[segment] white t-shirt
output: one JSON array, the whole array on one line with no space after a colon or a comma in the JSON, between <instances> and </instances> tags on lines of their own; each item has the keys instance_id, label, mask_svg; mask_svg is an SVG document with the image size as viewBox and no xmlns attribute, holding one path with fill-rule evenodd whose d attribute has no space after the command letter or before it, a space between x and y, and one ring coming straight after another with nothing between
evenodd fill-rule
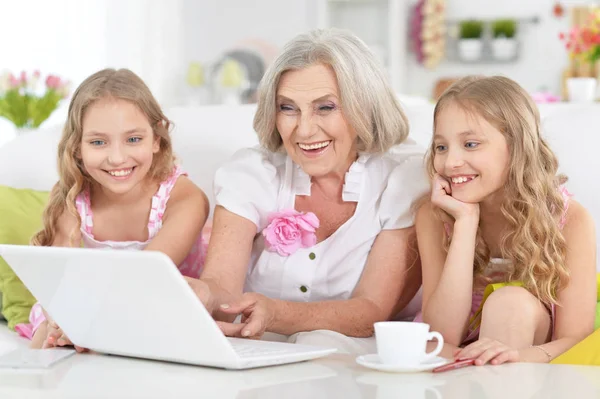
<instances>
[{"instance_id":1,"label":"white t-shirt","mask_svg":"<svg viewBox=\"0 0 600 399\"><path fill-rule=\"evenodd\" d=\"M361 276L374 240L381 231L406 228L414 224L411 208L412 203L430 188L424 168L422 154L396 152L392 154L376 155L361 153L346 174L343 192L343 201L358 202L354 215L329 237L310 248L301 248L287 257L265 250L264 238L261 232L267 226L270 213L294 208L296 195L310 195L311 178L284 153L274 153L257 147L238 151L231 160L216 172L214 183L216 204L253 222L257 228L245 285L245 292L256 292L272 298L301 302L328 300L341 300L350 298Z\"/></svg>"}]
</instances>

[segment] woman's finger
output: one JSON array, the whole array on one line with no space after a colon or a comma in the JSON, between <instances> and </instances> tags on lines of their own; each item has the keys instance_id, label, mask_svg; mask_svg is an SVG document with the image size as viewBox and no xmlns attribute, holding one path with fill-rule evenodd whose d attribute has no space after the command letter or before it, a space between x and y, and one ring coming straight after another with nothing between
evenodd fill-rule
<instances>
[{"instance_id":1,"label":"woman's finger","mask_svg":"<svg viewBox=\"0 0 600 399\"><path fill-rule=\"evenodd\" d=\"M262 336L264 332L266 327L265 318L265 313L264 309L255 309L253 313L249 316L245 326L242 330L242 337L258 337Z\"/></svg>"},{"instance_id":2,"label":"woman's finger","mask_svg":"<svg viewBox=\"0 0 600 399\"><path fill-rule=\"evenodd\" d=\"M255 305L256 301L254 298L247 297L237 302L226 304L221 304L219 310L225 313L232 314L239 314L243 312L252 306Z\"/></svg>"},{"instance_id":3,"label":"woman's finger","mask_svg":"<svg viewBox=\"0 0 600 399\"><path fill-rule=\"evenodd\" d=\"M246 324L236 323L231 323L219 321L217 321L217 324L225 336L234 337L240 337L241 335L242 328L244 328Z\"/></svg>"}]
</instances>

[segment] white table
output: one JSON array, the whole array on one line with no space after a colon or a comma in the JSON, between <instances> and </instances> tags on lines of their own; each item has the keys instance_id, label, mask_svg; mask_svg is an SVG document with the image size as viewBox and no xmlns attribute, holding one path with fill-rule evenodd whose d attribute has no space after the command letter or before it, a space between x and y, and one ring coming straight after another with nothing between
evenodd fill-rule
<instances>
[{"instance_id":1,"label":"white table","mask_svg":"<svg viewBox=\"0 0 600 399\"><path fill-rule=\"evenodd\" d=\"M509 364L501 366L470 367L443 373L394 374L372 371L356 364L352 355L335 355L309 362L242 371L232 371L92 354L81 354L67 359L47 371L26 371L0 370L0 398L34 399L73 398L258 398L295 398L304 399L337 398L351 399L356 398L450 398L463 399L498 398L600 398L600 367L567 366L540 364ZM9 346L26 344L11 337L6 341L8 331L0 325L0 351L6 350Z\"/></svg>"}]
</instances>

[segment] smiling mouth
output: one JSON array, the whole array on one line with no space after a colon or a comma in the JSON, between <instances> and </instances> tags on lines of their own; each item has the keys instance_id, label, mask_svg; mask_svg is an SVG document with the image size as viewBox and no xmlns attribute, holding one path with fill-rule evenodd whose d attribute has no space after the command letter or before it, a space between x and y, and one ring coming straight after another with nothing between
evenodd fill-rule
<instances>
[{"instance_id":1,"label":"smiling mouth","mask_svg":"<svg viewBox=\"0 0 600 399\"><path fill-rule=\"evenodd\" d=\"M327 140L329 141L326 141L315 143L306 144L302 143L298 143L298 146L304 151L312 151L316 152L323 149L327 147L331 144L332 140Z\"/></svg>"},{"instance_id":2,"label":"smiling mouth","mask_svg":"<svg viewBox=\"0 0 600 399\"><path fill-rule=\"evenodd\" d=\"M473 180L479 176L477 175L472 175L468 176L464 176L454 177L450 178L452 185L459 185L467 183Z\"/></svg>"},{"instance_id":3,"label":"smiling mouth","mask_svg":"<svg viewBox=\"0 0 600 399\"><path fill-rule=\"evenodd\" d=\"M114 177L121 178L129 176L133 171L136 168L134 167L131 168L114 170L105 170L105 172Z\"/></svg>"}]
</instances>

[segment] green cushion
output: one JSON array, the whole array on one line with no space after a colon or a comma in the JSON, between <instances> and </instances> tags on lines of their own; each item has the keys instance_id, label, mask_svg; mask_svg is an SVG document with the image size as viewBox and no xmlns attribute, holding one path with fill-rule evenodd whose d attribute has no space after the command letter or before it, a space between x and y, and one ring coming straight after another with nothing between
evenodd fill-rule
<instances>
[{"instance_id":1,"label":"green cushion","mask_svg":"<svg viewBox=\"0 0 600 399\"><path fill-rule=\"evenodd\" d=\"M0 185L0 244L17 244L24 245L28 244L30 239L42 226L42 213L48 198L49 193L26 189L17 189ZM0 292L2 296L0 311L8 322L9 328L14 329L15 324L27 322L30 310L36 301L29 291L25 287L5 261L0 256Z\"/></svg>"}]
</instances>

